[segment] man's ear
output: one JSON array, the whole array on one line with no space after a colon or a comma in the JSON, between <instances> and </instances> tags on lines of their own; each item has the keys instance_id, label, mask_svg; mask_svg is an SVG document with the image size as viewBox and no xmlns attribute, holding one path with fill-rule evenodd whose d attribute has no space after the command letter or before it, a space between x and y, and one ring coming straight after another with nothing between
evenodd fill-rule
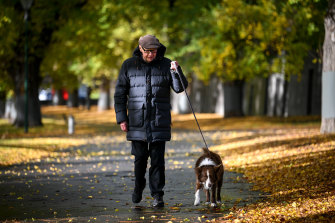
<instances>
[{"instance_id":1,"label":"man's ear","mask_svg":"<svg viewBox=\"0 0 335 223\"><path fill-rule=\"evenodd\" d=\"M139 45L140 52L143 53L143 47L142 49L141 45Z\"/></svg>"}]
</instances>

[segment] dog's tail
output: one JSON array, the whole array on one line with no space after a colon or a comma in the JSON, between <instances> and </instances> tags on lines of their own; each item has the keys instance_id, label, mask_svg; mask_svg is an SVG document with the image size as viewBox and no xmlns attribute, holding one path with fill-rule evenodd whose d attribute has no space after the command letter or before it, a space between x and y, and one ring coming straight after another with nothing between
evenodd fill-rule
<instances>
[{"instance_id":1,"label":"dog's tail","mask_svg":"<svg viewBox=\"0 0 335 223\"><path fill-rule=\"evenodd\" d=\"M209 155L210 153L209 149L205 147L201 148L203 149L204 154Z\"/></svg>"}]
</instances>

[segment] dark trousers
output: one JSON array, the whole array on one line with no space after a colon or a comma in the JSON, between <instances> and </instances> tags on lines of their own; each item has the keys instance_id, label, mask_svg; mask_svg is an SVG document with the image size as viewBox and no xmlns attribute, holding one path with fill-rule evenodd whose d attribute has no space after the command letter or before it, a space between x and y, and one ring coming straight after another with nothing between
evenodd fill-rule
<instances>
[{"instance_id":1,"label":"dark trousers","mask_svg":"<svg viewBox=\"0 0 335 223\"><path fill-rule=\"evenodd\" d=\"M165 195L163 189L165 185L165 162L164 158L165 150L165 142L155 142L151 143L140 141L132 141L132 149L131 154L135 156L134 164L135 180L135 190L143 190L145 186L146 182L145 176L147 165L148 159L150 156L151 164L149 171L149 186L152 197L157 195L161 196Z\"/></svg>"}]
</instances>

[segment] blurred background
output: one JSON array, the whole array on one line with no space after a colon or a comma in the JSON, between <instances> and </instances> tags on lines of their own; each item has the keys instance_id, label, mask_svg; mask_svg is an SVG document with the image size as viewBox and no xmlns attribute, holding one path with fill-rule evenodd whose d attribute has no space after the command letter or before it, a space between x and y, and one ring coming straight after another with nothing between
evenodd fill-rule
<instances>
[{"instance_id":1,"label":"blurred background","mask_svg":"<svg viewBox=\"0 0 335 223\"><path fill-rule=\"evenodd\" d=\"M17 127L42 125L41 106L50 105L65 105L89 110L92 105L96 105L101 111L113 108L114 87L122 62L131 56L133 51L137 47L139 37L146 34L155 34L167 48L166 57L179 62L190 83L188 89L195 111L199 113L216 113L223 117L240 116L321 116L322 92L322 73L329 70L323 67L322 59L324 42L328 41L334 48L335 36L330 31L328 39L326 20L334 9L334 1L320 0L173 0L150 1L135 0L0 0L0 116L7 119ZM173 95L172 101L173 113L190 113L185 94Z\"/></svg>"}]
</instances>

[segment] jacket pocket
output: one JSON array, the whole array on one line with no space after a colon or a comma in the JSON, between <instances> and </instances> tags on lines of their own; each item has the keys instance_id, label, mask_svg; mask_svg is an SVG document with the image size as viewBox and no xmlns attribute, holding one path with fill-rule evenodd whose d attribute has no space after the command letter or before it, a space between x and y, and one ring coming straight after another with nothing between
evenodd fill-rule
<instances>
[{"instance_id":1,"label":"jacket pocket","mask_svg":"<svg viewBox=\"0 0 335 223\"><path fill-rule=\"evenodd\" d=\"M128 110L129 126L134 127L142 127L144 123L144 103L142 102L130 102L132 103L128 104Z\"/></svg>"},{"instance_id":2,"label":"jacket pocket","mask_svg":"<svg viewBox=\"0 0 335 223\"><path fill-rule=\"evenodd\" d=\"M160 127L170 127L171 123L171 115L170 113L171 105L166 103L156 103L156 111L155 122L155 126Z\"/></svg>"}]
</instances>

